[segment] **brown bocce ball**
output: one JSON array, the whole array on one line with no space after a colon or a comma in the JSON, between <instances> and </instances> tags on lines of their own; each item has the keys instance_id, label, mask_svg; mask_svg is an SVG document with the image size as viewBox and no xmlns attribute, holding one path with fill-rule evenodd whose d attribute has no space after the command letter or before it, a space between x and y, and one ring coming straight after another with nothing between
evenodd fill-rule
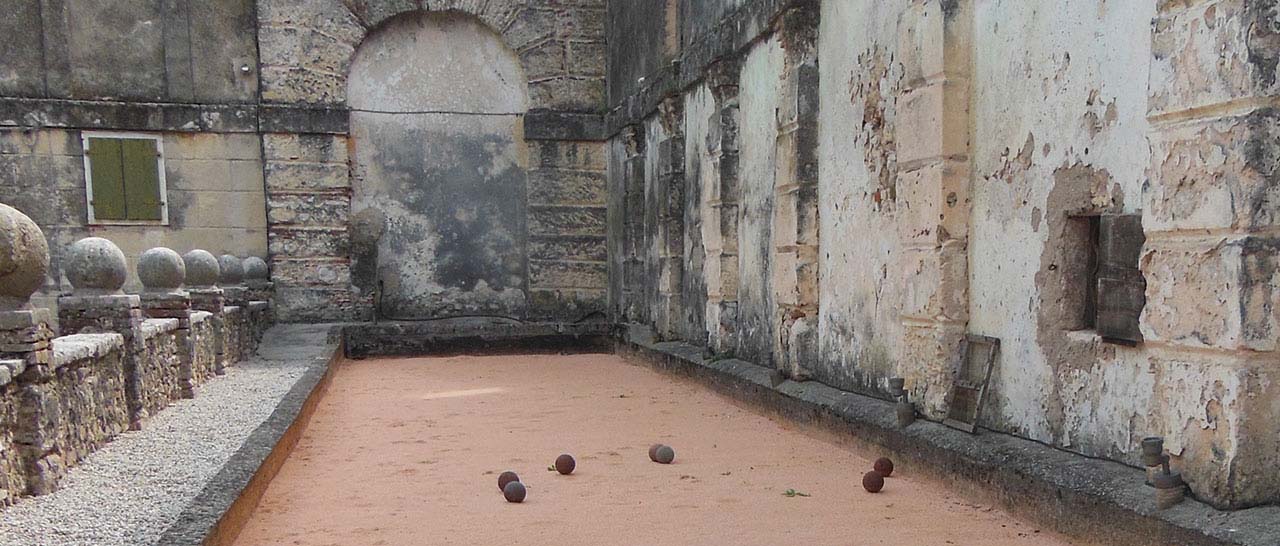
<instances>
[{"instance_id":1,"label":"brown bocce ball","mask_svg":"<svg viewBox=\"0 0 1280 546\"><path fill-rule=\"evenodd\" d=\"M871 493L878 493L883 489L884 483L884 477L879 472L871 471L863 475L862 484L865 490Z\"/></svg>"},{"instance_id":2,"label":"brown bocce ball","mask_svg":"<svg viewBox=\"0 0 1280 546\"><path fill-rule=\"evenodd\" d=\"M519 482L519 477L514 471L503 471L498 478L498 486L500 490L504 491L507 484L511 482Z\"/></svg>"},{"instance_id":3,"label":"brown bocce ball","mask_svg":"<svg viewBox=\"0 0 1280 546\"><path fill-rule=\"evenodd\" d=\"M892 475L894 468L894 463L888 458L882 458L877 459L874 463L874 470L879 473L884 477L888 477Z\"/></svg>"},{"instance_id":4,"label":"brown bocce ball","mask_svg":"<svg viewBox=\"0 0 1280 546\"><path fill-rule=\"evenodd\" d=\"M568 454L561 454L555 461L555 468L561 475L567 475L573 472L576 466L575 458Z\"/></svg>"}]
</instances>

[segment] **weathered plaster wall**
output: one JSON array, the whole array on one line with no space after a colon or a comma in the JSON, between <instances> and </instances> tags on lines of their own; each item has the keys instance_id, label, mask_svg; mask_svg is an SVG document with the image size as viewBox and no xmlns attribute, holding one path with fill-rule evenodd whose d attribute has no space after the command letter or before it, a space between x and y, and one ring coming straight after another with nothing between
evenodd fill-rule
<instances>
[{"instance_id":1,"label":"weathered plaster wall","mask_svg":"<svg viewBox=\"0 0 1280 546\"><path fill-rule=\"evenodd\" d=\"M257 45L255 37L255 2L251 0L210 0L198 2L176 2L161 0L16 0L5 3L6 15L0 22L0 36L6 36L0 47L0 97L137 100L171 102L254 102L257 94Z\"/></svg>"},{"instance_id":2,"label":"weathered plaster wall","mask_svg":"<svg viewBox=\"0 0 1280 546\"><path fill-rule=\"evenodd\" d=\"M751 357L767 365L772 363L777 330L774 319L776 304L773 282L773 221L775 198L775 142L778 136L776 117L780 103L779 90L783 66L783 53L780 39L774 37L760 43L752 48L743 62L740 83L739 98L742 120L741 139L741 198L740 205L738 279L738 354Z\"/></svg>"},{"instance_id":3,"label":"weathered plaster wall","mask_svg":"<svg viewBox=\"0 0 1280 546\"><path fill-rule=\"evenodd\" d=\"M898 51L898 22L911 2L824 3L819 34L821 121L819 151L821 208L819 362L814 366L817 377L836 386L857 390L875 389L881 378L908 373L899 368L905 330L900 315L904 296L900 273L906 265L896 223L901 213L896 204L898 128L898 94L905 76Z\"/></svg>"},{"instance_id":4,"label":"weathered plaster wall","mask_svg":"<svg viewBox=\"0 0 1280 546\"><path fill-rule=\"evenodd\" d=\"M1002 357L994 373L986 423L993 427L1082 452L1137 461L1138 445L1165 418L1152 408L1156 370L1147 360L1148 351L1101 343L1091 331L1085 331L1073 313L1072 276L1082 273L1071 264L1081 242L1072 238L1068 213L1141 211L1147 163L1138 159L1148 154L1146 109L1147 75L1151 62L1151 37L1139 32L1155 16L1155 2L1131 2L1120 5L1104 2L1049 6L1004 2L975 6L974 77L984 91L974 95L974 176L969 309L971 332L1002 338Z\"/></svg>"},{"instance_id":5,"label":"weathered plaster wall","mask_svg":"<svg viewBox=\"0 0 1280 546\"><path fill-rule=\"evenodd\" d=\"M1277 70L1276 9L1268 3L1237 1L1027 3L911 0L868 2L746 0L681 4L678 23L655 30L670 15L654 3L645 14L611 10L611 28L634 28L636 15L649 23L636 59L611 49L611 73L629 77L610 84L611 117L610 206L611 276L611 308L619 320L652 326L659 336L672 336L849 390L883 394L887 377L904 377L916 407L929 418L942 418L961 341L967 333L1003 340L980 425L1078 452L1137 465L1143 436L1161 435L1195 494L1222 508L1277 501L1275 353L1279 331L1274 201ZM1105 341L1084 319L1089 215L1139 214L1145 242L1135 263L1114 264L1140 275L1146 291L1135 347ZM684 139L682 186L670 188L661 147L678 135ZM807 129L816 132L817 193L812 213L804 198ZM817 82L805 78L804 20L817 20ZM805 237L816 237L817 305L806 302ZM801 340L811 312L817 316L817 354L805 356ZM665 222L670 200L683 194L682 223ZM815 86L821 115L798 114ZM670 115L682 116L683 136L670 133ZM664 234L684 241L677 253L662 244ZM684 317L700 317L703 328L681 328ZM728 170L723 151L741 149ZM818 3L818 15L797 18Z\"/></svg>"},{"instance_id":6,"label":"weathered plaster wall","mask_svg":"<svg viewBox=\"0 0 1280 546\"><path fill-rule=\"evenodd\" d=\"M261 144L256 134L162 132L169 218L169 225L88 225L83 153L80 131L65 129L36 129L0 128L0 200L26 213L42 227L50 240L51 256L49 295L56 295L59 286L66 288L62 278L61 251L77 240L90 235L109 238L119 246L130 261L128 289L140 288L134 273L138 255L152 247L167 246L184 251L200 247L218 255L267 256L267 225Z\"/></svg>"},{"instance_id":7,"label":"weathered plaster wall","mask_svg":"<svg viewBox=\"0 0 1280 546\"><path fill-rule=\"evenodd\" d=\"M528 156L520 116L528 109L523 72L515 53L505 47L500 37L475 21L461 17L415 15L394 19L363 43L355 58L349 83L354 163L352 212L358 217L369 218L377 236L372 248L357 248L378 265L372 288L377 295L377 312L381 317L410 319L467 314L525 316L528 296L527 194L526 185ZM539 267L536 275L556 274Z\"/></svg>"}]
</instances>

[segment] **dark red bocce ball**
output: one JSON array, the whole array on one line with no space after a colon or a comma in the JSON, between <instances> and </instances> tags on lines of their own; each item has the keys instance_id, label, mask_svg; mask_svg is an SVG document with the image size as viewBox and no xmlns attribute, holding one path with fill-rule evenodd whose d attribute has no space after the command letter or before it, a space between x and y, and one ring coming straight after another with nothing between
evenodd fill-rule
<instances>
[{"instance_id":1,"label":"dark red bocce ball","mask_svg":"<svg viewBox=\"0 0 1280 546\"><path fill-rule=\"evenodd\" d=\"M513 481L506 484L503 490L504 497L508 502L515 503L520 503L526 498L526 488L520 481Z\"/></svg>"},{"instance_id":2,"label":"dark red bocce ball","mask_svg":"<svg viewBox=\"0 0 1280 546\"><path fill-rule=\"evenodd\" d=\"M498 485L499 489L504 491L507 484L511 482L519 482L519 477L514 471L503 471L498 478Z\"/></svg>"},{"instance_id":3,"label":"dark red bocce ball","mask_svg":"<svg viewBox=\"0 0 1280 546\"><path fill-rule=\"evenodd\" d=\"M573 472L576 466L575 458L568 454L561 454L555 461L555 467L558 472L563 475L567 475Z\"/></svg>"},{"instance_id":4,"label":"dark red bocce ball","mask_svg":"<svg viewBox=\"0 0 1280 546\"><path fill-rule=\"evenodd\" d=\"M871 471L866 473L863 477L862 483L865 490L871 493L878 493L883 489L884 483L884 477L879 473L875 471Z\"/></svg>"},{"instance_id":5,"label":"dark red bocce ball","mask_svg":"<svg viewBox=\"0 0 1280 546\"><path fill-rule=\"evenodd\" d=\"M884 477L888 477L892 475L894 468L894 464L889 458L880 458L874 462L874 470L879 473Z\"/></svg>"}]
</instances>

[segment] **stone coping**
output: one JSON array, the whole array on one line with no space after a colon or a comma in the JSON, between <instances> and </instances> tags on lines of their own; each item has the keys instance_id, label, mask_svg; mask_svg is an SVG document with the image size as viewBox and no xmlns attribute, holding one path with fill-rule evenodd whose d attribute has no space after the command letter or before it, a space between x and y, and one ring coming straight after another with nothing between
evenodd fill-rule
<instances>
[{"instance_id":1,"label":"stone coping","mask_svg":"<svg viewBox=\"0 0 1280 546\"><path fill-rule=\"evenodd\" d=\"M213 317L213 313L206 311L192 311L190 315L190 320L191 324L201 323Z\"/></svg>"},{"instance_id":2,"label":"stone coping","mask_svg":"<svg viewBox=\"0 0 1280 546\"><path fill-rule=\"evenodd\" d=\"M26 364L25 360L17 359L12 359L8 360L0 360L0 388L10 383L26 369Z\"/></svg>"},{"instance_id":3,"label":"stone coping","mask_svg":"<svg viewBox=\"0 0 1280 546\"><path fill-rule=\"evenodd\" d=\"M102 333L100 334L77 334L59 337L52 340L53 351L51 368L55 370L71 363L82 360L100 358L113 351L122 349L124 345L124 337L118 333Z\"/></svg>"},{"instance_id":4,"label":"stone coping","mask_svg":"<svg viewBox=\"0 0 1280 546\"><path fill-rule=\"evenodd\" d=\"M969 434L922 419L904 429L897 427L893 403L841 390L813 381L798 383L787 380L773 388L770 369L737 359L703 359L704 348L680 342L653 342L645 328L624 333L618 350L660 370L691 377L722 394L792 420L836 432L869 451L887 452L918 472L932 475L968 496L987 499L1016 514L1069 535L1108 544L1201 546L1206 545L1275 546L1280 535L1280 505L1222 512L1191 498L1166 511L1155 510L1153 489L1145 485L1145 471L1118 463L1067 452L1033 441L991 431Z\"/></svg>"},{"instance_id":5,"label":"stone coping","mask_svg":"<svg viewBox=\"0 0 1280 546\"><path fill-rule=\"evenodd\" d=\"M270 308L270 303L266 301L261 301L255 300L248 302L247 306L250 311L257 312L266 310Z\"/></svg>"},{"instance_id":6,"label":"stone coping","mask_svg":"<svg viewBox=\"0 0 1280 546\"><path fill-rule=\"evenodd\" d=\"M359 358L370 356L414 356L460 354L497 354L521 352L610 352L613 348L614 325L606 323L577 323L523 322L499 319L475 318L417 322L404 321L354 324L346 326L343 331L345 346L348 356Z\"/></svg>"},{"instance_id":7,"label":"stone coping","mask_svg":"<svg viewBox=\"0 0 1280 546\"><path fill-rule=\"evenodd\" d=\"M157 335L174 331L178 329L180 324L179 320L175 318L152 318L143 320L140 329L140 334L143 339L149 339Z\"/></svg>"}]
</instances>

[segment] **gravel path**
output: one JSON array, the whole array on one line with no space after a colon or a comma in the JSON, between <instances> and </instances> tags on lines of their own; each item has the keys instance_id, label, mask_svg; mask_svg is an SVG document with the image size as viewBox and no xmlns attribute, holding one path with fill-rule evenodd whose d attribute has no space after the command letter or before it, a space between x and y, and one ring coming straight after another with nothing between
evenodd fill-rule
<instances>
[{"instance_id":1,"label":"gravel path","mask_svg":"<svg viewBox=\"0 0 1280 546\"><path fill-rule=\"evenodd\" d=\"M315 334L308 327L278 326L269 331L258 357L229 368L228 373L203 385L195 399L178 401L143 424L145 430L125 433L88 457L84 463L70 470L55 494L22 500L8 509L0 510L0 544L7 546L32 545L79 545L94 546L154 544L253 431L263 422L307 368L309 354L291 355L274 345ZM323 345L324 337L322 332L316 345Z\"/></svg>"}]
</instances>

